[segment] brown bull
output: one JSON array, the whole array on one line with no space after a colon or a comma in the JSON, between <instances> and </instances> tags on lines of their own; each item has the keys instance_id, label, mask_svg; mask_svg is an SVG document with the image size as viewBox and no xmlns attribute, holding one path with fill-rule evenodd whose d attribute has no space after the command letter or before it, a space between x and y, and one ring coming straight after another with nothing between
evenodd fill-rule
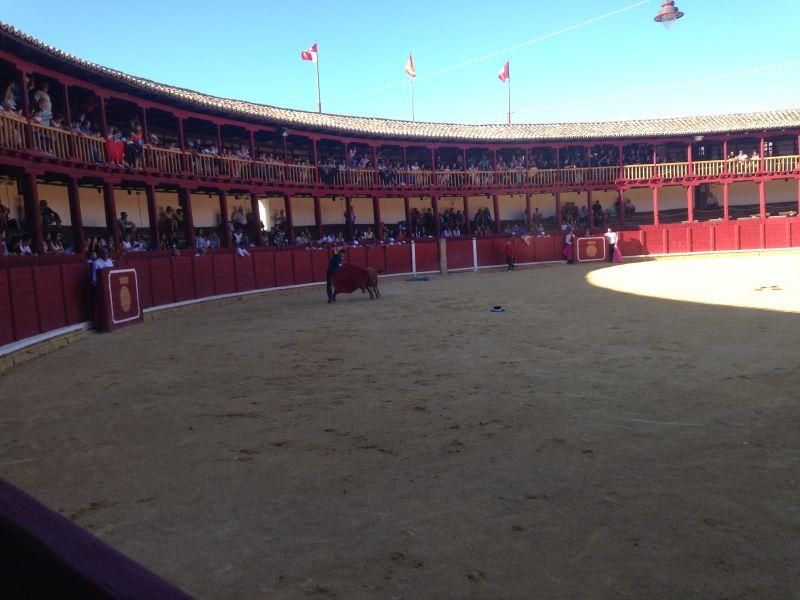
<instances>
[{"instance_id":1,"label":"brown bull","mask_svg":"<svg viewBox=\"0 0 800 600\"><path fill-rule=\"evenodd\" d=\"M334 291L332 298L335 302L337 293L352 293L359 288L363 293L368 292L371 299L380 297L380 293L378 285L378 272L372 268L363 268L352 265L343 265L332 275L331 280Z\"/></svg>"}]
</instances>

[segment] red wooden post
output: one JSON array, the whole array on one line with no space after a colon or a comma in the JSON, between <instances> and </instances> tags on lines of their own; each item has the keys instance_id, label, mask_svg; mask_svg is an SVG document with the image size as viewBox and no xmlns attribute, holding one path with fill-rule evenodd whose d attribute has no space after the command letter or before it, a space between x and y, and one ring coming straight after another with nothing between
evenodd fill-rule
<instances>
[{"instance_id":1,"label":"red wooden post","mask_svg":"<svg viewBox=\"0 0 800 600\"><path fill-rule=\"evenodd\" d=\"M250 193L251 205L251 210L254 227L254 232L256 237L255 244L260 247L264 245L264 240L262 232L260 214L260 207L259 198L256 193Z\"/></svg>"},{"instance_id":2,"label":"red wooden post","mask_svg":"<svg viewBox=\"0 0 800 600\"><path fill-rule=\"evenodd\" d=\"M559 232L561 232L563 223L561 207L561 192L556 190L555 195L555 200L556 220L557 228Z\"/></svg>"},{"instance_id":3,"label":"red wooden post","mask_svg":"<svg viewBox=\"0 0 800 600\"><path fill-rule=\"evenodd\" d=\"M100 110L102 131L104 137L108 135L108 126L106 109L105 102L105 97L99 97L100 103Z\"/></svg>"},{"instance_id":4,"label":"red wooden post","mask_svg":"<svg viewBox=\"0 0 800 600\"><path fill-rule=\"evenodd\" d=\"M142 131L144 139L145 144L149 143L149 126L147 116L147 108L143 107L141 108L142 115Z\"/></svg>"},{"instance_id":5,"label":"red wooden post","mask_svg":"<svg viewBox=\"0 0 800 600\"><path fill-rule=\"evenodd\" d=\"M29 121L31 117L30 98L28 87L28 82L30 74L21 70L19 71L20 91L22 98L22 106L23 114L28 121L26 122L24 127L25 143L26 148L33 148L33 143L32 126Z\"/></svg>"},{"instance_id":6,"label":"red wooden post","mask_svg":"<svg viewBox=\"0 0 800 600\"><path fill-rule=\"evenodd\" d=\"M323 228L321 212L321 200L319 196L313 196L314 204L314 210L315 224L317 236L317 240L321 240L323 236Z\"/></svg>"},{"instance_id":7,"label":"red wooden post","mask_svg":"<svg viewBox=\"0 0 800 600\"><path fill-rule=\"evenodd\" d=\"M760 147L759 154L760 158L759 160L758 171L760 172L765 170L765 139L762 137L760 140Z\"/></svg>"},{"instance_id":8,"label":"red wooden post","mask_svg":"<svg viewBox=\"0 0 800 600\"><path fill-rule=\"evenodd\" d=\"M686 186L686 195L688 214L688 220L690 223L694 222L694 193L695 189L693 185Z\"/></svg>"},{"instance_id":9,"label":"red wooden post","mask_svg":"<svg viewBox=\"0 0 800 600\"><path fill-rule=\"evenodd\" d=\"M409 237L412 235L411 228L411 216L410 201L408 195L403 196L404 204L404 209L406 225L406 233Z\"/></svg>"},{"instance_id":10,"label":"red wooden post","mask_svg":"<svg viewBox=\"0 0 800 600\"><path fill-rule=\"evenodd\" d=\"M653 215L653 225L659 225L659 217L658 200L659 190L658 186L653 186L652 191Z\"/></svg>"},{"instance_id":11,"label":"red wooden post","mask_svg":"<svg viewBox=\"0 0 800 600\"><path fill-rule=\"evenodd\" d=\"M255 161L257 160L255 144L255 133L253 129L249 129L249 149L250 153L251 161Z\"/></svg>"},{"instance_id":12,"label":"red wooden post","mask_svg":"<svg viewBox=\"0 0 800 600\"><path fill-rule=\"evenodd\" d=\"M285 202L285 207L286 225L288 241L289 244L292 244L294 240L294 226L292 204L292 197L288 194L284 194Z\"/></svg>"},{"instance_id":13,"label":"red wooden post","mask_svg":"<svg viewBox=\"0 0 800 600\"><path fill-rule=\"evenodd\" d=\"M526 231L530 232L531 228L532 217L531 204L531 194L527 193L525 194L526 204L525 212L526 218ZM466 207L466 200L465 205Z\"/></svg>"},{"instance_id":14,"label":"red wooden post","mask_svg":"<svg viewBox=\"0 0 800 600\"><path fill-rule=\"evenodd\" d=\"M658 177L657 162L657 149L655 144L653 144L653 160L652 175L653 179Z\"/></svg>"},{"instance_id":15,"label":"red wooden post","mask_svg":"<svg viewBox=\"0 0 800 600\"><path fill-rule=\"evenodd\" d=\"M438 203L438 197L432 195L431 199L433 218L434 216L434 236L438 238L440 235L440 219Z\"/></svg>"},{"instance_id":16,"label":"red wooden post","mask_svg":"<svg viewBox=\"0 0 800 600\"><path fill-rule=\"evenodd\" d=\"M317 139L315 138L312 140L313 144L313 149L314 171L314 182L319 184L319 163L318 156Z\"/></svg>"},{"instance_id":17,"label":"red wooden post","mask_svg":"<svg viewBox=\"0 0 800 600\"><path fill-rule=\"evenodd\" d=\"M729 219L729 183L725 182L723 184L723 219L728 222Z\"/></svg>"},{"instance_id":18,"label":"red wooden post","mask_svg":"<svg viewBox=\"0 0 800 600\"><path fill-rule=\"evenodd\" d=\"M470 212L469 205L469 196L463 196L463 210L465 225L465 232L467 236L472 235L471 224Z\"/></svg>"},{"instance_id":19,"label":"red wooden post","mask_svg":"<svg viewBox=\"0 0 800 600\"><path fill-rule=\"evenodd\" d=\"M560 151L560 147L556 147L556 176L555 181L561 181L561 174ZM561 224L559 221L559 231L561 228ZM560 213L560 209L558 212ZM560 205L560 198L559 203Z\"/></svg>"},{"instance_id":20,"label":"red wooden post","mask_svg":"<svg viewBox=\"0 0 800 600\"><path fill-rule=\"evenodd\" d=\"M688 175L692 176L694 175L693 160L693 149L692 142L689 142L687 150L688 164Z\"/></svg>"},{"instance_id":21,"label":"red wooden post","mask_svg":"<svg viewBox=\"0 0 800 600\"><path fill-rule=\"evenodd\" d=\"M592 191L587 189L587 204L588 226L590 231L594 225L593 221L592 204L593 206L592 199Z\"/></svg>"},{"instance_id":22,"label":"red wooden post","mask_svg":"<svg viewBox=\"0 0 800 600\"><path fill-rule=\"evenodd\" d=\"M349 196L345 196L345 219L346 233L348 240L352 241L354 238L354 226L352 216L352 201Z\"/></svg>"},{"instance_id":23,"label":"red wooden post","mask_svg":"<svg viewBox=\"0 0 800 600\"><path fill-rule=\"evenodd\" d=\"M84 248L85 242L80 201L78 180L74 177L67 177L67 186L73 235L73 249L76 254L81 254Z\"/></svg>"},{"instance_id":24,"label":"red wooden post","mask_svg":"<svg viewBox=\"0 0 800 600\"><path fill-rule=\"evenodd\" d=\"M178 126L179 144L182 154L181 155L181 169L182 173L187 173L189 169L188 159L186 153L186 149L183 118L179 116L177 118L178 122Z\"/></svg>"},{"instance_id":25,"label":"red wooden post","mask_svg":"<svg viewBox=\"0 0 800 600\"><path fill-rule=\"evenodd\" d=\"M64 117L66 121L64 128L71 132L72 126L72 118L69 94L69 86L65 84L63 85L64 92ZM68 135L68 144L69 156L74 158L77 155L74 135Z\"/></svg>"},{"instance_id":26,"label":"red wooden post","mask_svg":"<svg viewBox=\"0 0 800 600\"><path fill-rule=\"evenodd\" d=\"M229 217L229 209L226 191L221 188L218 192L220 216L221 238L221 246L227 248L231 247L231 233Z\"/></svg>"},{"instance_id":27,"label":"red wooden post","mask_svg":"<svg viewBox=\"0 0 800 600\"><path fill-rule=\"evenodd\" d=\"M624 189L620 188L618 192L619 220L621 229L624 229L626 216L625 212L625 208Z\"/></svg>"},{"instance_id":28,"label":"red wooden post","mask_svg":"<svg viewBox=\"0 0 800 600\"><path fill-rule=\"evenodd\" d=\"M759 199L760 215L761 219L766 219L766 196L765 183L763 180L758 182L759 190Z\"/></svg>"},{"instance_id":29,"label":"red wooden post","mask_svg":"<svg viewBox=\"0 0 800 600\"><path fill-rule=\"evenodd\" d=\"M193 220L191 193L190 189L183 187L179 189L179 201L184 213L184 228L186 244L190 248L194 248L195 244L195 236Z\"/></svg>"},{"instance_id":30,"label":"red wooden post","mask_svg":"<svg viewBox=\"0 0 800 600\"><path fill-rule=\"evenodd\" d=\"M495 233L501 233L501 219L500 210L499 197L496 193L493 196L493 206L495 222Z\"/></svg>"},{"instance_id":31,"label":"red wooden post","mask_svg":"<svg viewBox=\"0 0 800 600\"><path fill-rule=\"evenodd\" d=\"M111 234L115 250L120 250L120 233L117 224L117 215L114 192L114 184L106 179L103 183L103 191L105 211L107 230Z\"/></svg>"},{"instance_id":32,"label":"red wooden post","mask_svg":"<svg viewBox=\"0 0 800 600\"><path fill-rule=\"evenodd\" d=\"M619 174L619 178L624 180L624 175L623 148L622 144L618 144L618 152Z\"/></svg>"},{"instance_id":33,"label":"red wooden post","mask_svg":"<svg viewBox=\"0 0 800 600\"><path fill-rule=\"evenodd\" d=\"M376 186L379 182L379 176L377 156L377 150L375 146L372 146L372 161L373 165L372 167L373 173L372 177L373 181L372 184Z\"/></svg>"},{"instance_id":34,"label":"red wooden post","mask_svg":"<svg viewBox=\"0 0 800 600\"><path fill-rule=\"evenodd\" d=\"M800 213L800 179L797 180L798 188L798 209L797 211L799 215Z\"/></svg>"},{"instance_id":35,"label":"red wooden post","mask_svg":"<svg viewBox=\"0 0 800 600\"><path fill-rule=\"evenodd\" d=\"M723 173L727 173L729 169L728 156L728 141L726 138L723 142Z\"/></svg>"},{"instance_id":36,"label":"red wooden post","mask_svg":"<svg viewBox=\"0 0 800 600\"><path fill-rule=\"evenodd\" d=\"M220 156L222 155L223 143L221 126L218 122L216 125L216 136L217 148Z\"/></svg>"},{"instance_id":37,"label":"red wooden post","mask_svg":"<svg viewBox=\"0 0 800 600\"><path fill-rule=\"evenodd\" d=\"M34 252L42 256L44 247L43 242L43 238L41 212L38 188L37 173L29 171L25 173L23 190L24 208L26 224L26 228L31 238Z\"/></svg>"},{"instance_id":38,"label":"red wooden post","mask_svg":"<svg viewBox=\"0 0 800 600\"><path fill-rule=\"evenodd\" d=\"M147 184L145 187L145 193L147 202L149 219L149 223L151 234L151 243L150 245L152 249L160 249L161 245L158 214L156 199L155 186L151 184Z\"/></svg>"},{"instance_id":39,"label":"red wooden post","mask_svg":"<svg viewBox=\"0 0 800 600\"><path fill-rule=\"evenodd\" d=\"M373 212L375 231L375 236L378 241L383 240L382 221L380 206L380 198L377 196L373 196Z\"/></svg>"}]
</instances>

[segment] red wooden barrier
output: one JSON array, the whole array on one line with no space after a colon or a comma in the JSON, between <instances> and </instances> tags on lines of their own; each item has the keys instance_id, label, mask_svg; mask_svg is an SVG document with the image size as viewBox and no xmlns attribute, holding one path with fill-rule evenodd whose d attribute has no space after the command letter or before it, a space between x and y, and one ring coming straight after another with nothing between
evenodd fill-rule
<instances>
[{"instance_id":1,"label":"red wooden barrier","mask_svg":"<svg viewBox=\"0 0 800 600\"><path fill-rule=\"evenodd\" d=\"M260 289L264 289L271 288L276 286L275 269L275 251L254 252L254 262L256 286Z\"/></svg>"},{"instance_id":2,"label":"red wooden barrier","mask_svg":"<svg viewBox=\"0 0 800 600\"><path fill-rule=\"evenodd\" d=\"M9 278L15 337L21 339L37 335L40 331L33 274L33 267L9 269Z\"/></svg>"},{"instance_id":3,"label":"red wooden barrier","mask_svg":"<svg viewBox=\"0 0 800 600\"><path fill-rule=\"evenodd\" d=\"M313 283L312 260L311 256L314 251L308 250L293 250L294 268L294 285Z\"/></svg>"},{"instance_id":4,"label":"red wooden barrier","mask_svg":"<svg viewBox=\"0 0 800 600\"><path fill-rule=\"evenodd\" d=\"M236 289L235 275L233 261L235 254L214 254L213 259L215 290L216 295L235 293Z\"/></svg>"},{"instance_id":5,"label":"red wooden barrier","mask_svg":"<svg viewBox=\"0 0 800 600\"><path fill-rule=\"evenodd\" d=\"M515 238L515 261L518 263L527 263L535 261L535 249L534 238L529 238L527 244L523 238Z\"/></svg>"},{"instance_id":6,"label":"red wooden barrier","mask_svg":"<svg viewBox=\"0 0 800 600\"><path fill-rule=\"evenodd\" d=\"M0 269L0 345L4 345L12 342L16 339L14 333L14 328L9 287L9 269Z\"/></svg>"},{"instance_id":7,"label":"red wooden barrier","mask_svg":"<svg viewBox=\"0 0 800 600\"><path fill-rule=\"evenodd\" d=\"M214 280L213 256L205 256L192 257L193 265L193 277L195 293L197 298L209 297L215 295Z\"/></svg>"},{"instance_id":8,"label":"red wooden barrier","mask_svg":"<svg viewBox=\"0 0 800 600\"><path fill-rule=\"evenodd\" d=\"M34 267L33 271L40 327L41 331L48 331L65 327L67 323L64 304L64 293L61 278L61 271L58 265Z\"/></svg>"},{"instance_id":9,"label":"red wooden barrier","mask_svg":"<svg viewBox=\"0 0 800 600\"><path fill-rule=\"evenodd\" d=\"M367 248L367 266L374 269L380 273L386 273L386 247L380 246L372 246Z\"/></svg>"},{"instance_id":10,"label":"red wooden barrier","mask_svg":"<svg viewBox=\"0 0 800 600\"><path fill-rule=\"evenodd\" d=\"M780 219L772 219L765 222L765 235L766 233L765 244L765 248L785 248L789 246L789 240L790 236L788 219L782 218Z\"/></svg>"},{"instance_id":11,"label":"red wooden barrier","mask_svg":"<svg viewBox=\"0 0 800 600\"><path fill-rule=\"evenodd\" d=\"M446 246L447 262L447 269L473 268L472 243L472 239L462 239L452 238L447 240Z\"/></svg>"},{"instance_id":12,"label":"red wooden barrier","mask_svg":"<svg viewBox=\"0 0 800 600\"><path fill-rule=\"evenodd\" d=\"M493 247L491 239L477 239L476 242L477 258L478 266L481 267L493 265Z\"/></svg>"},{"instance_id":13,"label":"red wooden barrier","mask_svg":"<svg viewBox=\"0 0 800 600\"><path fill-rule=\"evenodd\" d=\"M327 278L327 269L330 256L328 251L324 250L313 250L311 253L312 277L314 282L325 282Z\"/></svg>"},{"instance_id":14,"label":"red wooden barrier","mask_svg":"<svg viewBox=\"0 0 800 600\"><path fill-rule=\"evenodd\" d=\"M91 319L89 297L90 291L88 286L89 272L87 265L83 263L69 263L61 265L61 275L65 306L65 314L68 325L87 321ZM147 263L142 263L147 267Z\"/></svg>"},{"instance_id":15,"label":"red wooden barrier","mask_svg":"<svg viewBox=\"0 0 800 600\"><path fill-rule=\"evenodd\" d=\"M174 302L173 282L172 275L171 258L158 258L150 260L150 277L152 297L154 306L169 304Z\"/></svg>"},{"instance_id":16,"label":"red wooden barrier","mask_svg":"<svg viewBox=\"0 0 800 600\"><path fill-rule=\"evenodd\" d=\"M194 258L189 257L185 258L171 258L172 264L173 285L175 300L177 302L187 301L194 298L194 282L192 262Z\"/></svg>"},{"instance_id":17,"label":"red wooden barrier","mask_svg":"<svg viewBox=\"0 0 800 600\"><path fill-rule=\"evenodd\" d=\"M432 241L430 242L419 242L415 243L416 262L417 272L439 271L438 242Z\"/></svg>"},{"instance_id":18,"label":"red wooden barrier","mask_svg":"<svg viewBox=\"0 0 800 600\"><path fill-rule=\"evenodd\" d=\"M403 245L394 245L386 247L386 270L388 274L410 273L412 270L410 244Z\"/></svg>"},{"instance_id":19,"label":"red wooden barrier","mask_svg":"<svg viewBox=\"0 0 800 600\"><path fill-rule=\"evenodd\" d=\"M739 249L746 250L761 249L761 223L756 219L744 221L744 220L738 222L739 234Z\"/></svg>"},{"instance_id":20,"label":"red wooden barrier","mask_svg":"<svg viewBox=\"0 0 800 600\"><path fill-rule=\"evenodd\" d=\"M243 292L255 289L255 279L254 260L252 255L243 257L234 254L234 260L236 284L237 292Z\"/></svg>"},{"instance_id":21,"label":"red wooden barrier","mask_svg":"<svg viewBox=\"0 0 800 600\"><path fill-rule=\"evenodd\" d=\"M293 262L292 251L279 251L274 254L275 262L275 266L276 286L289 286L294 284Z\"/></svg>"},{"instance_id":22,"label":"red wooden barrier","mask_svg":"<svg viewBox=\"0 0 800 600\"><path fill-rule=\"evenodd\" d=\"M717 251L728 251L737 249L737 236L736 231L737 225L734 223L729 223L727 224L719 224L715 225L715 245Z\"/></svg>"},{"instance_id":23,"label":"red wooden barrier","mask_svg":"<svg viewBox=\"0 0 800 600\"><path fill-rule=\"evenodd\" d=\"M551 261L562 258L560 255L556 256L554 245L554 237L550 236L540 237L535 238L535 256L537 261Z\"/></svg>"},{"instance_id":24,"label":"red wooden barrier","mask_svg":"<svg viewBox=\"0 0 800 600\"><path fill-rule=\"evenodd\" d=\"M709 252L713 250L712 243L712 227L694 227L690 230L692 235L691 244L691 252Z\"/></svg>"},{"instance_id":25,"label":"red wooden barrier","mask_svg":"<svg viewBox=\"0 0 800 600\"><path fill-rule=\"evenodd\" d=\"M364 268L368 267L367 262L366 248L362 247L348 247L346 255L346 263Z\"/></svg>"}]
</instances>

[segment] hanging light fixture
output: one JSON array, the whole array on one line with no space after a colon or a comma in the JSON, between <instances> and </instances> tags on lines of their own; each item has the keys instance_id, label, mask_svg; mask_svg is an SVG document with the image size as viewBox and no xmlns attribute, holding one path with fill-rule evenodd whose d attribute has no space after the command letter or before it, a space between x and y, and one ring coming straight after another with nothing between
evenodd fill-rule
<instances>
[{"instance_id":1,"label":"hanging light fixture","mask_svg":"<svg viewBox=\"0 0 800 600\"><path fill-rule=\"evenodd\" d=\"M675 6L675 0L664 0L661 9L658 14L654 19L657 22L662 24L667 29L672 29L677 21L684 16L684 13L680 11L678 7Z\"/></svg>"}]
</instances>

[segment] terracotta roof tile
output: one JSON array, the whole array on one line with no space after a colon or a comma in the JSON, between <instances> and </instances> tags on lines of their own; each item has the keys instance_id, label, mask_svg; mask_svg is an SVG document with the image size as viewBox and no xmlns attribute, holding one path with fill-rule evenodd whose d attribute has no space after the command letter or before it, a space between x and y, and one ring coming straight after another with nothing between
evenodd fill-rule
<instances>
[{"instance_id":1,"label":"terracotta roof tile","mask_svg":"<svg viewBox=\"0 0 800 600\"><path fill-rule=\"evenodd\" d=\"M419 122L308 112L213 96L140 78L81 59L37 40L12 26L0 21L0 35L13 39L65 63L160 96L166 104L176 99L195 107L198 111L209 110L225 112L232 116L287 127L309 128L333 133L432 141L493 142L579 140L600 140L643 137L675 137L711 134L800 128L800 109L779 110L766 112L642 120L577 123L523 124L501 125L497 124L477 125Z\"/></svg>"}]
</instances>

